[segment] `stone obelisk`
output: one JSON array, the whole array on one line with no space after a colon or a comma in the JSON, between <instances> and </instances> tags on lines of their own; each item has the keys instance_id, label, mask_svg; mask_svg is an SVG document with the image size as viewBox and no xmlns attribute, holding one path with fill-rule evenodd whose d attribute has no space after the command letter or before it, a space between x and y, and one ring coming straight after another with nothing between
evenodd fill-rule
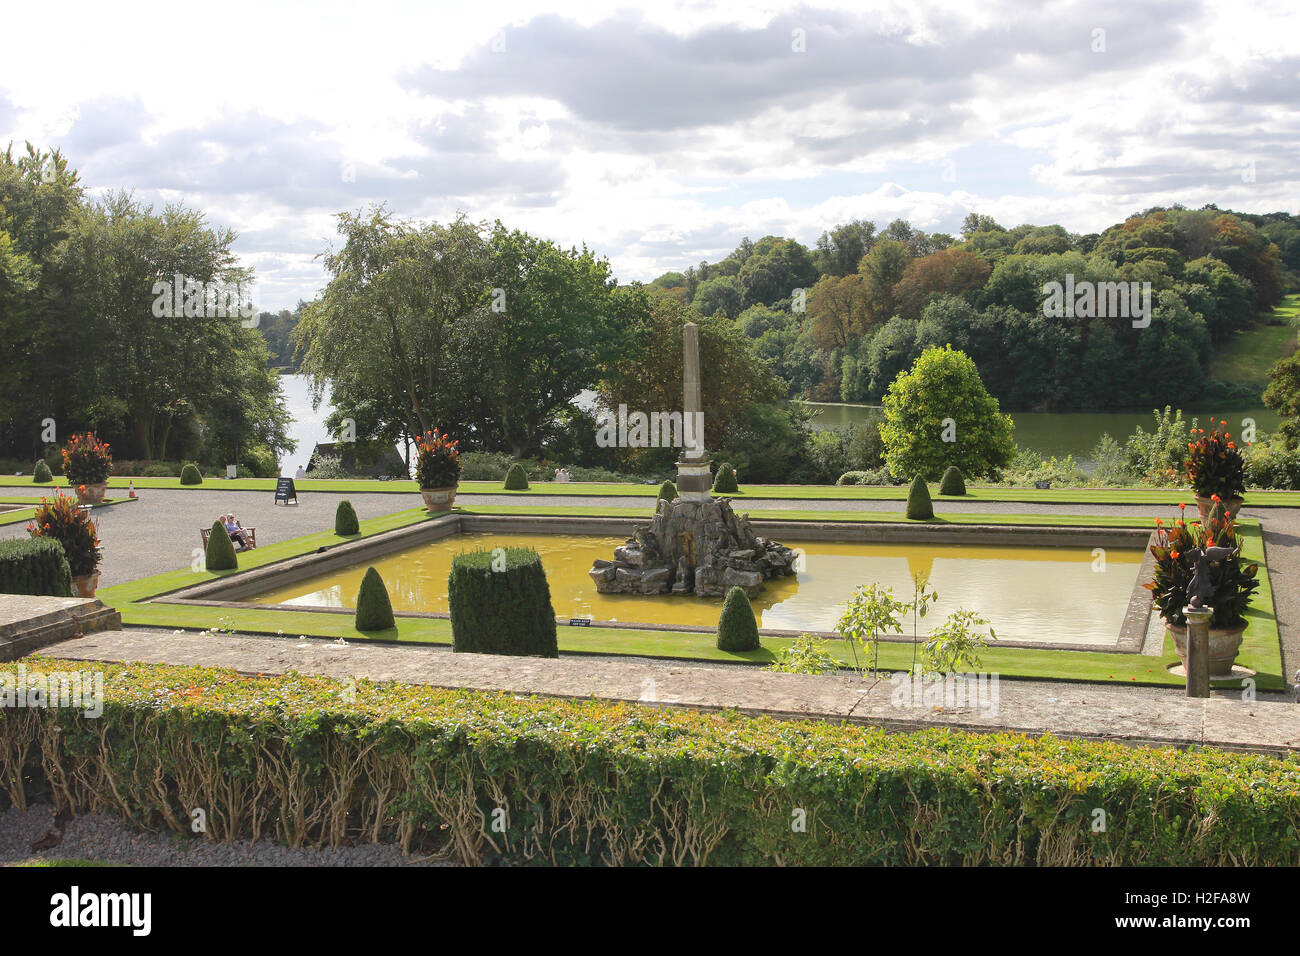
<instances>
[{"instance_id":1,"label":"stone obelisk","mask_svg":"<svg viewBox=\"0 0 1300 956\"><path fill-rule=\"evenodd\" d=\"M695 323L687 322L683 329L683 425L684 447L677 464L677 487L680 497L688 501L709 501L711 497L711 464L704 446L704 433L700 373L699 330Z\"/></svg>"}]
</instances>

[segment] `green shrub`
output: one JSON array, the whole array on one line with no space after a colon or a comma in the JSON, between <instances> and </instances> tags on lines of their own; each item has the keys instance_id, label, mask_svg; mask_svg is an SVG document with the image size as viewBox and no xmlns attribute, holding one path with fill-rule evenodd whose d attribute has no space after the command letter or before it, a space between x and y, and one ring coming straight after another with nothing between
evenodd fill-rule
<instances>
[{"instance_id":1,"label":"green shrub","mask_svg":"<svg viewBox=\"0 0 1300 956\"><path fill-rule=\"evenodd\" d=\"M919 475L914 478L909 489L906 505L906 518L914 520L928 520L934 518L934 513L931 496L927 485L923 478Z\"/></svg>"},{"instance_id":2,"label":"green shrub","mask_svg":"<svg viewBox=\"0 0 1300 956\"><path fill-rule=\"evenodd\" d=\"M462 864L914 866L919 865L1294 866L1300 859L1300 756L1125 746L1116 742L945 730L893 733L871 726L584 700L566 700L290 674L252 679L228 669L109 662L94 664L103 675L103 714L92 718L71 707L27 708L2 718L7 766L30 770L0 774L0 805L22 805L57 786L62 806L76 814L106 808L135 825L191 836L188 816L177 813L177 794L209 811L206 839L219 842L270 834L293 846L337 846L347 842L397 841L407 852L449 852ZM36 656L25 660L29 672L84 671L86 663ZM508 806L505 834L482 826L484 808ZM807 831L791 830L791 807L807 810ZM1108 810L1105 831L1091 832L1096 807Z\"/></svg>"},{"instance_id":3,"label":"green shrub","mask_svg":"<svg viewBox=\"0 0 1300 956\"><path fill-rule=\"evenodd\" d=\"M351 536L359 533L359 521L352 503L348 500L343 500L337 505L335 520L335 534L341 536Z\"/></svg>"},{"instance_id":4,"label":"green shrub","mask_svg":"<svg viewBox=\"0 0 1300 956\"><path fill-rule=\"evenodd\" d=\"M556 622L547 580L540 556L534 549L512 547L465 552L454 557L449 578L448 597L453 636L452 651L530 656L558 657Z\"/></svg>"},{"instance_id":5,"label":"green shrub","mask_svg":"<svg viewBox=\"0 0 1300 956\"><path fill-rule=\"evenodd\" d=\"M723 462L718 467L713 486L713 491L722 494L732 494L738 492L738 486L734 470L729 462Z\"/></svg>"},{"instance_id":6,"label":"green shrub","mask_svg":"<svg viewBox=\"0 0 1300 956\"><path fill-rule=\"evenodd\" d=\"M203 479L197 466L193 463L188 463L183 466L180 477L180 484L189 486L202 484Z\"/></svg>"},{"instance_id":7,"label":"green shrub","mask_svg":"<svg viewBox=\"0 0 1300 956\"><path fill-rule=\"evenodd\" d=\"M939 491L940 495L957 496L963 496L967 493L962 472L955 466L949 466L943 475Z\"/></svg>"},{"instance_id":8,"label":"green shrub","mask_svg":"<svg viewBox=\"0 0 1300 956\"><path fill-rule=\"evenodd\" d=\"M71 597L71 573L65 550L59 542L51 538L29 538L0 541L0 593Z\"/></svg>"},{"instance_id":9,"label":"green shrub","mask_svg":"<svg viewBox=\"0 0 1300 956\"><path fill-rule=\"evenodd\" d=\"M737 586L731 588L726 597L719 620L716 645L720 650L734 652L757 650L760 646L757 623L750 601L744 590Z\"/></svg>"},{"instance_id":10,"label":"green shrub","mask_svg":"<svg viewBox=\"0 0 1300 956\"><path fill-rule=\"evenodd\" d=\"M1247 457L1247 472L1251 486L1267 489L1300 490L1300 449L1288 450L1283 446L1281 439L1275 438L1268 442L1260 441L1250 447Z\"/></svg>"},{"instance_id":11,"label":"green shrub","mask_svg":"<svg viewBox=\"0 0 1300 956\"><path fill-rule=\"evenodd\" d=\"M661 485L657 497L661 499L669 501L675 500L678 496L678 491L674 483L670 480L665 480Z\"/></svg>"},{"instance_id":12,"label":"green shrub","mask_svg":"<svg viewBox=\"0 0 1300 956\"><path fill-rule=\"evenodd\" d=\"M837 657L830 651L831 644L828 639L814 637L810 634L804 633L778 652L775 661L765 669L777 672L811 674L816 675L836 673L843 666Z\"/></svg>"},{"instance_id":13,"label":"green shrub","mask_svg":"<svg viewBox=\"0 0 1300 956\"><path fill-rule=\"evenodd\" d=\"M505 490L527 490L529 487L529 482L527 474L522 464L515 462L508 468L504 481L504 486Z\"/></svg>"},{"instance_id":14,"label":"green shrub","mask_svg":"<svg viewBox=\"0 0 1300 956\"><path fill-rule=\"evenodd\" d=\"M359 631L366 632L381 631L395 628L396 624L388 592L377 570L371 565L364 574L356 601L355 627Z\"/></svg>"},{"instance_id":15,"label":"green shrub","mask_svg":"<svg viewBox=\"0 0 1300 956\"><path fill-rule=\"evenodd\" d=\"M237 558L232 541L220 520L215 520L210 531L206 552L205 563L206 569L210 571L234 570L238 568Z\"/></svg>"},{"instance_id":16,"label":"green shrub","mask_svg":"<svg viewBox=\"0 0 1300 956\"><path fill-rule=\"evenodd\" d=\"M251 477L260 478L274 478L279 476L279 464L272 450L264 446L259 446L244 451L241 467L249 472Z\"/></svg>"},{"instance_id":17,"label":"green shrub","mask_svg":"<svg viewBox=\"0 0 1300 956\"><path fill-rule=\"evenodd\" d=\"M48 465L43 459L35 463L33 478L34 483L49 483L53 481L53 477Z\"/></svg>"}]
</instances>

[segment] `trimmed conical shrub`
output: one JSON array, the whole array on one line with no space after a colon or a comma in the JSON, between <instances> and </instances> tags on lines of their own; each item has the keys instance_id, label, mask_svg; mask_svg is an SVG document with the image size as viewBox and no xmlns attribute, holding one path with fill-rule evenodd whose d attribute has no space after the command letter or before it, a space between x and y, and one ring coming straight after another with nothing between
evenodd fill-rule
<instances>
[{"instance_id":1,"label":"trimmed conical shrub","mask_svg":"<svg viewBox=\"0 0 1300 956\"><path fill-rule=\"evenodd\" d=\"M730 463L723 462L718 466L712 490L717 493L730 494L739 492L734 470Z\"/></svg>"},{"instance_id":2,"label":"trimmed conical shrub","mask_svg":"<svg viewBox=\"0 0 1300 956\"><path fill-rule=\"evenodd\" d=\"M448 587L448 596L454 651L525 656L558 657L556 620L546 575L539 554L531 548L510 547L461 553L453 558Z\"/></svg>"},{"instance_id":3,"label":"trimmed conical shrub","mask_svg":"<svg viewBox=\"0 0 1300 956\"><path fill-rule=\"evenodd\" d=\"M355 535L359 533L359 521L352 503L348 500L341 500L336 508L335 525L335 534L341 536Z\"/></svg>"},{"instance_id":4,"label":"trimmed conical shrub","mask_svg":"<svg viewBox=\"0 0 1300 956\"><path fill-rule=\"evenodd\" d=\"M657 497L661 499L669 501L675 500L678 496L678 492L674 483L669 480L665 480L661 485Z\"/></svg>"},{"instance_id":5,"label":"trimmed conical shrub","mask_svg":"<svg viewBox=\"0 0 1300 956\"><path fill-rule=\"evenodd\" d=\"M934 513L931 496L927 484L919 474L913 481L909 489L906 506L906 518L914 520L928 520L934 518Z\"/></svg>"},{"instance_id":6,"label":"trimmed conical shrub","mask_svg":"<svg viewBox=\"0 0 1300 956\"><path fill-rule=\"evenodd\" d=\"M516 462L509 467L505 476L504 483L505 490L528 490L529 484L527 473L522 464Z\"/></svg>"},{"instance_id":7,"label":"trimmed conical shrub","mask_svg":"<svg viewBox=\"0 0 1300 956\"><path fill-rule=\"evenodd\" d=\"M197 485L202 484L203 479L199 470L195 464L189 463L184 466L181 472L180 481L180 485Z\"/></svg>"},{"instance_id":8,"label":"trimmed conical shrub","mask_svg":"<svg viewBox=\"0 0 1300 956\"><path fill-rule=\"evenodd\" d=\"M967 493L963 476L959 468L950 465L943 474L939 491L940 495L957 496L963 496Z\"/></svg>"},{"instance_id":9,"label":"trimmed conical shrub","mask_svg":"<svg viewBox=\"0 0 1300 956\"><path fill-rule=\"evenodd\" d=\"M237 570L237 558L232 541L220 520L215 520L210 533L206 551L205 564L206 569L211 571Z\"/></svg>"},{"instance_id":10,"label":"trimmed conical shrub","mask_svg":"<svg viewBox=\"0 0 1300 956\"><path fill-rule=\"evenodd\" d=\"M756 619L748 596L742 588L735 586L727 594L719 620L716 645L720 650L736 652L754 650L760 648L760 643Z\"/></svg>"},{"instance_id":11,"label":"trimmed conical shrub","mask_svg":"<svg viewBox=\"0 0 1300 956\"><path fill-rule=\"evenodd\" d=\"M355 626L358 631L367 632L380 631L396 628L395 620L388 592L377 570L372 566L366 570L361 583L356 602Z\"/></svg>"},{"instance_id":12,"label":"trimmed conical shrub","mask_svg":"<svg viewBox=\"0 0 1300 956\"><path fill-rule=\"evenodd\" d=\"M44 460L40 460L35 464L33 479L34 483L50 483L53 479L52 474L47 464Z\"/></svg>"}]
</instances>

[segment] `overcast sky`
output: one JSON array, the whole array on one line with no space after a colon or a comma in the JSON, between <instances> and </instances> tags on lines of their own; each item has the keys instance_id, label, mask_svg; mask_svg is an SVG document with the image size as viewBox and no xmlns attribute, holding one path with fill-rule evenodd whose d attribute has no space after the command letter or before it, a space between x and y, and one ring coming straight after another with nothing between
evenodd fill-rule
<instances>
[{"instance_id":1,"label":"overcast sky","mask_svg":"<svg viewBox=\"0 0 1300 956\"><path fill-rule=\"evenodd\" d=\"M967 211L991 214L1004 224L1060 222L1075 232L1096 231L1150 205L1175 203L1300 213L1299 18L1295 1L1022 3L763 5L649 3L639 7L592 3L262 3L23 4L5 7L6 43L0 62L0 141L62 147L92 193L127 187L149 203L181 202L238 231L237 253L258 272L258 305L275 310L313 296L324 281L316 256L334 239L334 213L382 201L401 217L447 219L460 210L605 255L623 282L725 256L743 236L792 235L809 244L838 221L907 219L928 231L956 232Z\"/></svg>"}]
</instances>

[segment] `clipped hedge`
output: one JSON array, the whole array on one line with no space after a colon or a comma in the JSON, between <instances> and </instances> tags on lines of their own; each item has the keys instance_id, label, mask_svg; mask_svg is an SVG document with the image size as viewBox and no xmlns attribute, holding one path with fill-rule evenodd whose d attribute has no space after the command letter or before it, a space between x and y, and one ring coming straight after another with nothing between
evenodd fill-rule
<instances>
[{"instance_id":1,"label":"clipped hedge","mask_svg":"<svg viewBox=\"0 0 1300 956\"><path fill-rule=\"evenodd\" d=\"M715 492L723 494L733 494L738 492L737 479L732 465L726 461L718 465L712 489Z\"/></svg>"},{"instance_id":2,"label":"clipped hedge","mask_svg":"<svg viewBox=\"0 0 1300 956\"><path fill-rule=\"evenodd\" d=\"M215 520L211 528L205 555L205 566L208 571L236 570L238 566L238 561L232 541L220 520Z\"/></svg>"},{"instance_id":3,"label":"clipped hedge","mask_svg":"<svg viewBox=\"0 0 1300 956\"><path fill-rule=\"evenodd\" d=\"M955 496L963 496L967 493L964 478L959 468L950 465L943 474L939 491L940 495Z\"/></svg>"},{"instance_id":4,"label":"clipped hedge","mask_svg":"<svg viewBox=\"0 0 1300 956\"><path fill-rule=\"evenodd\" d=\"M939 730L892 734L873 727L589 701L544 699L297 675L252 678L230 670L143 664L95 663L103 675L104 714L90 719L72 707L0 709L0 799L21 807L44 791L60 810L111 812L138 825L190 835L190 809L206 808L209 840L268 837L293 847L393 841L409 852L445 852L464 863L727 865L1286 865L1300 864L1300 757L1129 747L1115 743ZM33 657L24 662L29 672L85 671L86 662ZM1106 830L1091 832L1097 808L1106 811Z\"/></svg>"},{"instance_id":5,"label":"clipped hedge","mask_svg":"<svg viewBox=\"0 0 1300 956\"><path fill-rule=\"evenodd\" d=\"M720 615L716 640L716 646L720 651L739 652L754 650L760 648L760 642L756 618L750 601L744 589L734 585L726 596Z\"/></svg>"},{"instance_id":6,"label":"clipped hedge","mask_svg":"<svg viewBox=\"0 0 1300 956\"><path fill-rule=\"evenodd\" d=\"M522 464L517 462L511 464L505 475L504 484L504 490L526 490L530 487L527 473Z\"/></svg>"},{"instance_id":7,"label":"clipped hedge","mask_svg":"<svg viewBox=\"0 0 1300 956\"><path fill-rule=\"evenodd\" d=\"M377 569L372 566L365 573L359 588L355 612L355 626L358 631L365 632L381 631L395 628L396 624L390 597Z\"/></svg>"},{"instance_id":8,"label":"clipped hedge","mask_svg":"<svg viewBox=\"0 0 1300 956\"><path fill-rule=\"evenodd\" d=\"M670 480L666 480L661 484L656 498L669 501L673 501L679 497L678 491L674 483Z\"/></svg>"},{"instance_id":9,"label":"clipped hedge","mask_svg":"<svg viewBox=\"0 0 1300 956\"><path fill-rule=\"evenodd\" d=\"M191 462L182 467L179 484L189 486L202 484L203 480L202 476L197 466Z\"/></svg>"},{"instance_id":10,"label":"clipped hedge","mask_svg":"<svg viewBox=\"0 0 1300 956\"><path fill-rule=\"evenodd\" d=\"M0 593L65 597L72 597L70 566L63 544L51 538L27 538L0 541Z\"/></svg>"},{"instance_id":11,"label":"clipped hedge","mask_svg":"<svg viewBox=\"0 0 1300 956\"><path fill-rule=\"evenodd\" d=\"M53 476L49 467L43 459L35 463L33 471L33 483L49 483L53 481Z\"/></svg>"},{"instance_id":12,"label":"clipped hedge","mask_svg":"<svg viewBox=\"0 0 1300 956\"><path fill-rule=\"evenodd\" d=\"M341 536L351 536L359 533L359 521L353 505L350 501L345 499L339 502L336 511L334 534Z\"/></svg>"},{"instance_id":13,"label":"clipped hedge","mask_svg":"<svg viewBox=\"0 0 1300 956\"><path fill-rule=\"evenodd\" d=\"M923 478L918 475L913 480L910 486L906 503L906 518L914 520L929 520L934 518L932 499L927 485Z\"/></svg>"},{"instance_id":14,"label":"clipped hedge","mask_svg":"<svg viewBox=\"0 0 1300 956\"><path fill-rule=\"evenodd\" d=\"M558 657L556 622L547 579L538 553L530 548L509 547L465 552L454 556L449 577L448 594L453 651L530 656Z\"/></svg>"}]
</instances>

